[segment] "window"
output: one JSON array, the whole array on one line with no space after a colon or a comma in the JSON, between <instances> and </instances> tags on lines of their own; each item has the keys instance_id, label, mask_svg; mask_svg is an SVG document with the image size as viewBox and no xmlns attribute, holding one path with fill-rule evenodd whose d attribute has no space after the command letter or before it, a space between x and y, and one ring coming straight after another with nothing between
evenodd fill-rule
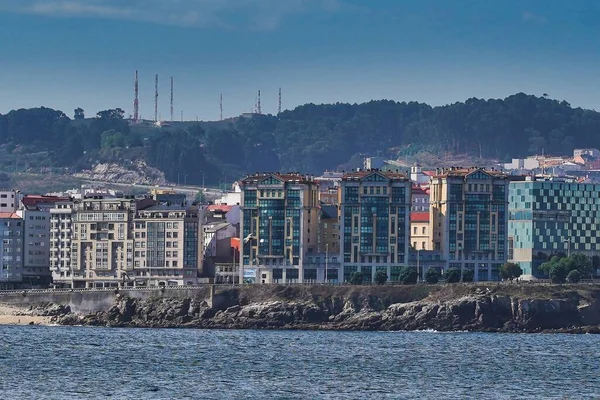
<instances>
[{"instance_id":1,"label":"window","mask_svg":"<svg viewBox=\"0 0 600 400\"><path fill-rule=\"evenodd\" d=\"M423 235L426 234L426 227L422 227L422 233Z\"/></svg>"},{"instance_id":2,"label":"window","mask_svg":"<svg viewBox=\"0 0 600 400\"><path fill-rule=\"evenodd\" d=\"M413 227L413 234L417 234L417 227Z\"/></svg>"}]
</instances>

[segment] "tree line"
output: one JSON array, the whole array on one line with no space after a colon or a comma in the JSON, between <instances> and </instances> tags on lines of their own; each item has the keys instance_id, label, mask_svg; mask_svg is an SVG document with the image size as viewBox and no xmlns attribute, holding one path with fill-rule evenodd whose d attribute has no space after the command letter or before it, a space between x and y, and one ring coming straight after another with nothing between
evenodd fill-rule
<instances>
[{"instance_id":1,"label":"tree line","mask_svg":"<svg viewBox=\"0 0 600 400\"><path fill-rule=\"evenodd\" d=\"M0 148L9 149L20 146L31 152L47 151L54 166L77 170L101 162L121 162L128 159L143 159L150 165L161 169L172 182L184 173L188 183L200 184L204 178L207 184L231 181L246 173L282 170L318 174L327 169L336 169L361 154L383 156L394 159L408 151L426 150L433 153L468 154L479 157L503 160L535 153L569 155L575 147L600 147L600 112L571 107L568 102L518 93L503 99L470 99L445 106L433 107L423 103L382 100L358 104L306 104L276 115L257 115L247 118L242 117L220 122L174 123L169 127L157 128L150 124L130 124L121 108L100 111L90 118L82 108L75 108L72 119L63 112L45 107L15 110L0 116Z\"/></svg>"}]
</instances>

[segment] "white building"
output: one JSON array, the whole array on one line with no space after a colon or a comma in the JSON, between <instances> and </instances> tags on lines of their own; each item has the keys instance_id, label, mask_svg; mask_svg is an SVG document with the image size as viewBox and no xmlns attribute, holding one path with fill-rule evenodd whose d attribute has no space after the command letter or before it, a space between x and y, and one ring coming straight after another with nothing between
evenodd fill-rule
<instances>
[{"instance_id":1,"label":"white building","mask_svg":"<svg viewBox=\"0 0 600 400\"><path fill-rule=\"evenodd\" d=\"M71 262L71 242L73 234L73 223L74 205L73 201L66 199L65 200L56 202L53 207L49 210L50 216L50 268L53 278L54 283L61 283L70 285L72 273Z\"/></svg>"},{"instance_id":2,"label":"white building","mask_svg":"<svg viewBox=\"0 0 600 400\"><path fill-rule=\"evenodd\" d=\"M5 190L0 192L0 212L4 213L9 212L7 213L12 213L16 212L19 206L20 201L23 196L19 191L15 190Z\"/></svg>"}]
</instances>

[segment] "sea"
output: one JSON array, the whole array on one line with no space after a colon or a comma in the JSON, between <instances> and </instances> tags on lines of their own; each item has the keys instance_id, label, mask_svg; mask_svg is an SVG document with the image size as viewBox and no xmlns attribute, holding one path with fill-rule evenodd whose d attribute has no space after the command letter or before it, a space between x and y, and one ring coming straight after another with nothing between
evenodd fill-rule
<instances>
[{"instance_id":1,"label":"sea","mask_svg":"<svg viewBox=\"0 0 600 400\"><path fill-rule=\"evenodd\" d=\"M92 327L2 326L0 330L0 399L7 399L378 399L600 399L600 335L447 333L428 332L355 332L158 329L124 329Z\"/></svg>"}]
</instances>

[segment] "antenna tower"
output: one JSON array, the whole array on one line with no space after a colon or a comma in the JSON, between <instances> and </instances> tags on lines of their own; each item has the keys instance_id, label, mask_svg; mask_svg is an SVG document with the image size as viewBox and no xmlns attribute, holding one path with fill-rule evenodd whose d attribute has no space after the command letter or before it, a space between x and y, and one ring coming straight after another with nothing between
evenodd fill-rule
<instances>
[{"instance_id":1,"label":"antenna tower","mask_svg":"<svg viewBox=\"0 0 600 400\"><path fill-rule=\"evenodd\" d=\"M134 108L134 114L133 118L134 122L138 122L139 118L139 103L138 96L139 92L138 77L138 72L136 69L135 73L134 92L135 95L133 104Z\"/></svg>"},{"instance_id":2,"label":"antenna tower","mask_svg":"<svg viewBox=\"0 0 600 400\"><path fill-rule=\"evenodd\" d=\"M154 118L155 122L158 122L158 81L159 77L157 73L155 76L155 91Z\"/></svg>"},{"instance_id":3,"label":"antenna tower","mask_svg":"<svg viewBox=\"0 0 600 400\"><path fill-rule=\"evenodd\" d=\"M170 79L170 112L171 122L173 122L174 118L173 99L174 80L172 76Z\"/></svg>"},{"instance_id":4,"label":"antenna tower","mask_svg":"<svg viewBox=\"0 0 600 400\"><path fill-rule=\"evenodd\" d=\"M222 122L223 118L223 96L221 93L220 98L220 119Z\"/></svg>"},{"instance_id":5,"label":"antenna tower","mask_svg":"<svg viewBox=\"0 0 600 400\"><path fill-rule=\"evenodd\" d=\"M280 114L282 110L282 92L281 88L279 88L278 99L278 114Z\"/></svg>"},{"instance_id":6,"label":"antenna tower","mask_svg":"<svg viewBox=\"0 0 600 400\"><path fill-rule=\"evenodd\" d=\"M257 108L257 112L258 114L262 114L261 109L261 93L259 89L258 92L258 97Z\"/></svg>"}]
</instances>

